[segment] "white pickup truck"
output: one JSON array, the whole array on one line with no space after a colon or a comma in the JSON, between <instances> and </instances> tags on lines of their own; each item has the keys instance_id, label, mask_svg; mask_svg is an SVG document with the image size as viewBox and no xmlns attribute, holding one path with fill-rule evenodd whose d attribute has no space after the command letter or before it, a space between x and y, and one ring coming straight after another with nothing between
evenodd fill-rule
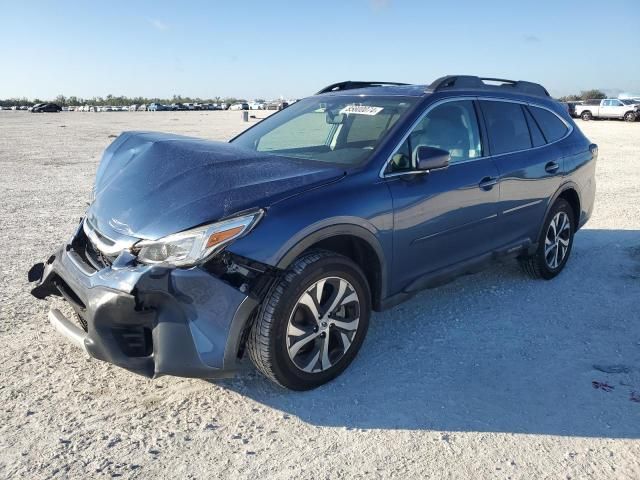
<instances>
[{"instance_id":1,"label":"white pickup truck","mask_svg":"<svg viewBox=\"0 0 640 480\"><path fill-rule=\"evenodd\" d=\"M576 105L575 110L575 115L580 117L586 121L596 118L623 119L630 122L640 119L640 104L632 100L612 99L604 99L602 100L587 100L581 105Z\"/></svg>"}]
</instances>

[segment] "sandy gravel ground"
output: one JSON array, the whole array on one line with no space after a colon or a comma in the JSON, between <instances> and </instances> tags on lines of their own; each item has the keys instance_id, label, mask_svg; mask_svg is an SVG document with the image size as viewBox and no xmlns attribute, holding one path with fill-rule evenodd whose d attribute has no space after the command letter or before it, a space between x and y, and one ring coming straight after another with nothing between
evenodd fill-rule
<instances>
[{"instance_id":1,"label":"sandy gravel ground","mask_svg":"<svg viewBox=\"0 0 640 480\"><path fill-rule=\"evenodd\" d=\"M367 340L351 369L330 385L308 393L293 393L276 388L248 366L240 378L215 382L165 377L152 382L85 356L56 334L46 320L47 304L29 297L26 270L68 238L84 209L100 153L122 129L150 129L225 140L245 127L238 112L72 113L34 115L23 112L0 112L0 478L298 478L302 479L371 478L640 478L640 123L577 122L599 147L597 210L585 230L578 234L568 268L553 282L529 281L512 261L420 295L409 302L374 317Z\"/></svg>"}]
</instances>

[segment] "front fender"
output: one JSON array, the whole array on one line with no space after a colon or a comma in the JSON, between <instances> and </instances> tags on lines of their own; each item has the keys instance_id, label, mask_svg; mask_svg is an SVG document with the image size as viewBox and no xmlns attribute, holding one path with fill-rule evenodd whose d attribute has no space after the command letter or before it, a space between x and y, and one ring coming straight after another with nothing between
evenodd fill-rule
<instances>
[{"instance_id":1,"label":"front fender","mask_svg":"<svg viewBox=\"0 0 640 480\"><path fill-rule=\"evenodd\" d=\"M268 208L262 220L250 234L231 244L227 250L233 253L258 262L282 269L287 268L302 252L321 240L338 235L350 235L366 241L377 254L383 269L383 281L386 281L386 265L391 258L393 219L391 197L387 185L354 178L346 178L342 181L327 185L275 204Z\"/></svg>"}]
</instances>

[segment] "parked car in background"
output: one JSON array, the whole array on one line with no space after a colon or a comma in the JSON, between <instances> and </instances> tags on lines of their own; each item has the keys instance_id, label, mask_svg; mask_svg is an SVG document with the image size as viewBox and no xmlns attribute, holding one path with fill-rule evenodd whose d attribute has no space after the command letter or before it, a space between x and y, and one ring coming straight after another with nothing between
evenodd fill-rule
<instances>
[{"instance_id":1,"label":"parked car in background","mask_svg":"<svg viewBox=\"0 0 640 480\"><path fill-rule=\"evenodd\" d=\"M137 111L147 111L147 105L145 104L141 104L141 105L137 107Z\"/></svg>"},{"instance_id":2,"label":"parked car in background","mask_svg":"<svg viewBox=\"0 0 640 480\"><path fill-rule=\"evenodd\" d=\"M249 109L252 110L264 110L265 108L265 103L263 102L253 102L249 104Z\"/></svg>"},{"instance_id":3,"label":"parked car in background","mask_svg":"<svg viewBox=\"0 0 640 480\"><path fill-rule=\"evenodd\" d=\"M229 110L249 110L249 104L245 102L237 102L230 106Z\"/></svg>"},{"instance_id":4,"label":"parked car in background","mask_svg":"<svg viewBox=\"0 0 640 480\"><path fill-rule=\"evenodd\" d=\"M284 101L274 101L266 103L265 109L270 110L282 110L288 106L288 102Z\"/></svg>"},{"instance_id":5,"label":"parked car in background","mask_svg":"<svg viewBox=\"0 0 640 480\"><path fill-rule=\"evenodd\" d=\"M54 103L42 103L34 106L31 111L33 113L42 113L47 112L56 113L62 111L62 108L58 105Z\"/></svg>"},{"instance_id":6,"label":"parked car in background","mask_svg":"<svg viewBox=\"0 0 640 480\"><path fill-rule=\"evenodd\" d=\"M371 311L392 307L421 291L482 268L499 258L517 258L528 276L550 280L562 272L570 256L575 234L588 220L594 208L597 147L581 132L562 105L552 99L543 86L529 82L449 75L424 86L341 81L252 126L226 144L162 133L126 132L109 145L97 170L93 199L71 238L29 271L34 297L62 296L78 315L70 318L53 307L48 317L57 330L91 356L149 377L168 375L211 378L229 374L245 351L265 377L294 390L312 389L335 378L349 366L365 340ZM561 297L563 283L553 291Z\"/></svg>"},{"instance_id":7,"label":"parked car in background","mask_svg":"<svg viewBox=\"0 0 640 480\"><path fill-rule=\"evenodd\" d=\"M172 104L171 105L171 109L177 111L183 111L188 110L188 108L185 104L179 103L174 103Z\"/></svg>"},{"instance_id":8,"label":"parked car in background","mask_svg":"<svg viewBox=\"0 0 640 480\"><path fill-rule=\"evenodd\" d=\"M575 106L575 115L586 121L596 118L615 119L623 119L629 122L633 122L640 117L640 106L632 102L628 105L624 100L616 99L604 99L602 100L587 100L581 105Z\"/></svg>"},{"instance_id":9,"label":"parked car in background","mask_svg":"<svg viewBox=\"0 0 640 480\"><path fill-rule=\"evenodd\" d=\"M157 103L151 103L147 108L148 111L164 111L169 110L171 109L167 106L163 104Z\"/></svg>"},{"instance_id":10,"label":"parked car in background","mask_svg":"<svg viewBox=\"0 0 640 480\"><path fill-rule=\"evenodd\" d=\"M580 101L570 101L566 102L567 109L569 113L572 118L577 118L578 116L576 113L576 107L582 104L582 102Z\"/></svg>"},{"instance_id":11,"label":"parked car in background","mask_svg":"<svg viewBox=\"0 0 640 480\"><path fill-rule=\"evenodd\" d=\"M135 111L137 111L138 106L137 104L133 104L129 106L129 110L130 112Z\"/></svg>"}]
</instances>

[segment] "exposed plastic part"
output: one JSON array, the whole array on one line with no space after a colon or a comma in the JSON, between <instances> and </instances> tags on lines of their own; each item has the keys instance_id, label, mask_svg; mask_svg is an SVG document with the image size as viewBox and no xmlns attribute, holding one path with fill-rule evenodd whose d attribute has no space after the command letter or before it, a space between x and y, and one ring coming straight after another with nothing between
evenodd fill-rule
<instances>
[{"instance_id":1,"label":"exposed plastic part","mask_svg":"<svg viewBox=\"0 0 640 480\"><path fill-rule=\"evenodd\" d=\"M550 97L549 93L542 85L531 82L519 80L513 80L465 75L448 75L437 79L426 89L431 92L437 92L445 90L476 89L499 91L509 90L509 91L545 97Z\"/></svg>"},{"instance_id":2,"label":"exposed plastic part","mask_svg":"<svg viewBox=\"0 0 640 480\"><path fill-rule=\"evenodd\" d=\"M398 86L409 85L405 83L393 82L358 81L344 81L329 85L325 87L316 93L316 95L331 92L370 87L381 86Z\"/></svg>"},{"instance_id":3,"label":"exposed plastic part","mask_svg":"<svg viewBox=\"0 0 640 480\"><path fill-rule=\"evenodd\" d=\"M80 348L87 353L87 348L85 344L85 340L87 336L86 332L77 327L71 322L57 309L51 309L48 314L49 321L59 333L67 339L71 343Z\"/></svg>"}]
</instances>

